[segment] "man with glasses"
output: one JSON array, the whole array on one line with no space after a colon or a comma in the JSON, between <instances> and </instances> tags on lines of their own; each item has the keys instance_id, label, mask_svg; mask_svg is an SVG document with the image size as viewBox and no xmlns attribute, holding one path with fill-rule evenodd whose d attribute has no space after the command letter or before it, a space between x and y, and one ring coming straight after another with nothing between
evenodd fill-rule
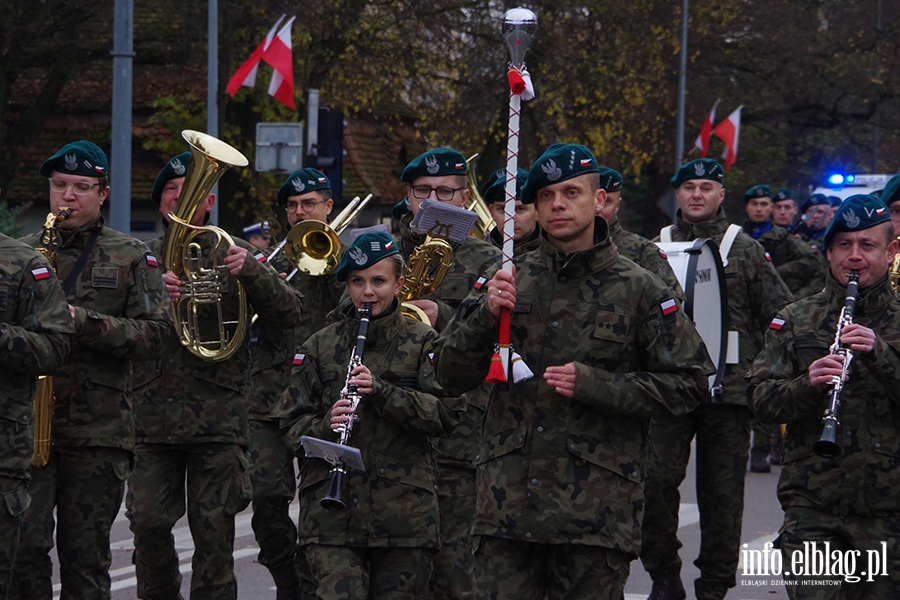
<instances>
[{"instance_id":1,"label":"man with glasses","mask_svg":"<svg viewBox=\"0 0 900 600\"><path fill-rule=\"evenodd\" d=\"M438 492L442 547L435 561L430 588L430 595L436 600L473 598L472 580L474 567L470 529L475 506L474 465L484 406L487 400L486 385L465 395L470 408L450 436L434 439L438 468ZM414 249L425 241L425 236L411 232L410 224L425 200L439 201L458 207L464 207L470 195L467 185L467 164L461 153L447 148L436 148L422 154L407 165L400 178L408 187L407 197L395 206L392 213L400 231L399 242L404 259L408 261ZM439 288L412 302L427 314L433 327L440 332L470 290L482 288L487 279L499 268L503 252L488 243L469 235L462 243L455 245L452 265Z\"/></svg>"},{"instance_id":2,"label":"man with glasses","mask_svg":"<svg viewBox=\"0 0 900 600\"><path fill-rule=\"evenodd\" d=\"M49 179L49 210L69 209L70 216L58 224L57 271L69 304L69 311L75 330L71 353L60 374L54 377L53 451L48 466L33 470L28 489L33 501L25 516L9 597L17 599L52 598L52 551L55 525L63 598L109 598L110 530L122 501L126 479L134 464L133 386L131 363L160 355L171 328L168 294L156 265L157 259L142 242L106 227L100 209L110 195L107 157L99 147L85 140L68 144L44 162L39 173ZM27 245L41 247L41 232L22 238Z\"/></svg>"}]
</instances>

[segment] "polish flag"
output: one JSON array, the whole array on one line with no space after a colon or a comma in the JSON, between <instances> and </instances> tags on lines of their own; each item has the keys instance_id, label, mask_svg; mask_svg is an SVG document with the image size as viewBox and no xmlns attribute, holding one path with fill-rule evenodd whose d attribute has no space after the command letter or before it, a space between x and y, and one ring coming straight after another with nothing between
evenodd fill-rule
<instances>
[{"instance_id":1,"label":"polish flag","mask_svg":"<svg viewBox=\"0 0 900 600\"><path fill-rule=\"evenodd\" d=\"M226 89L232 98L242 86L254 87L260 59L262 60L264 53L271 43L276 34L279 26L286 15L282 15L264 39L259 45L248 60L244 62L227 84Z\"/></svg>"},{"instance_id":2,"label":"polish flag","mask_svg":"<svg viewBox=\"0 0 900 600\"><path fill-rule=\"evenodd\" d=\"M274 71L269 88L268 93L290 109L296 110L294 98L294 85L292 52L291 29L295 17L294 16L281 28L263 53L262 60L273 67Z\"/></svg>"},{"instance_id":3,"label":"polish flag","mask_svg":"<svg viewBox=\"0 0 900 600\"><path fill-rule=\"evenodd\" d=\"M725 144L725 151L723 152L724 168L726 173L735 162L738 150L739 135L740 129L740 121L742 106L739 106L735 111L731 113L727 119L722 122L714 129L712 133L720 138Z\"/></svg>"},{"instance_id":4,"label":"polish flag","mask_svg":"<svg viewBox=\"0 0 900 600\"><path fill-rule=\"evenodd\" d=\"M710 139L713 128L717 107L719 104L720 100L717 100L703 124L700 133L695 142L695 146L700 150L703 158L706 158L708 152Z\"/></svg>"}]
</instances>

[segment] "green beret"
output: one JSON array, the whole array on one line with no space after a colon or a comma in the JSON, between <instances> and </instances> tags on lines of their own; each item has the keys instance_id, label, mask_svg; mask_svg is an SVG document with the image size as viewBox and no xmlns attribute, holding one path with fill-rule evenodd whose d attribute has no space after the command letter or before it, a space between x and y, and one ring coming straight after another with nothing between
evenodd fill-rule
<instances>
[{"instance_id":1,"label":"green beret","mask_svg":"<svg viewBox=\"0 0 900 600\"><path fill-rule=\"evenodd\" d=\"M900 174L899 174L892 177L887 183L881 193L880 197L883 203L888 206L893 202L900 200Z\"/></svg>"},{"instance_id":2,"label":"green beret","mask_svg":"<svg viewBox=\"0 0 900 600\"><path fill-rule=\"evenodd\" d=\"M282 207L286 206L287 198L291 196L308 193L314 191L328 190L330 192L331 188L330 181L323 172L313 168L303 168L293 172L285 181L280 188L277 194L277 202Z\"/></svg>"},{"instance_id":3,"label":"green beret","mask_svg":"<svg viewBox=\"0 0 900 600\"><path fill-rule=\"evenodd\" d=\"M773 202L775 203L788 200L794 200L794 194L792 190L788 188L780 188L776 193L776 194L773 198Z\"/></svg>"},{"instance_id":4,"label":"green beret","mask_svg":"<svg viewBox=\"0 0 900 600\"><path fill-rule=\"evenodd\" d=\"M775 196L770 186L763 184L760 185L757 185L746 191L743 197L744 204L748 203L750 199L767 197L773 200Z\"/></svg>"},{"instance_id":5,"label":"green beret","mask_svg":"<svg viewBox=\"0 0 900 600\"><path fill-rule=\"evenodd\" d=\"M391 212L393 219L400 221L403 217L412 212L412 210L408 198L404 198L394 205Z\"/></svg>"},{"instance_id":6,"label":"green beret","mask_svg":"<svg viewBox=\"0 0 900 600\"><path fill-rule=\"evenodd\" d=\"M841 205L842 201L840 197L831 195L833 196L827 196L827 200L829 201L829 205L832 207L837 207Z\"/></svg>"},{"instance_id":7,"label":"green beret","mask_svg":"<svg viewBox=\"0 0 900 600\"><path fill-rule=\"evenodd\" d=\"M363 234L356 238L343 255L336 271L337 281L345 281L350 270L363 270L373 265L381 260L399 252L397 245L388 233L380 231Z\"/></svg>"},{"instance_id":8,"label":"green beret","mask_svg":"<svg viewBox=\"0 0 900 600\"><path fill-rule=\"evenodd\" d=\"M522 191L520 200L525 204L532 204L535 200L536 192L542 188L586 174L599 172L599 167L594 156L588 148L579 144L555 144L550 146L532 166Z\"/></svg>"},{"instance_id":9,"label":"green beret","mask_svg":"<svg viewBox=\"0 0 900 600\"><path fill-rule=\"evenodd\" d=\"M617 171L606 167L602 167L599 169L600 187L608 193L621 191L623 184L623 176Z\"/></svg>"},{"instance_id":10,"label":"green beret","mask_svg":"<svg viewBox=\"0 0 900 600\"><path fill-rule=\"evenodd\" d=\"M108 175L108 158L104 151L92 142L85 140L81 140L67 144L45 161L40 168L40 175L49 178L54 170L60 173L100 178Z\"/></svg>"},{"instance_id":11,"label":"green beret","mask_svg":"<svg viewBox=\"0 0 900 600\"><path fill-rule=\"evenodd\" d=\"M151 192L151 200L158 206L161 201L161 195L166 183L173 179L184 177L191 162L191 153L187 151L171 158L157 176Z\"/></svg>"},{"instance_id":12,"label":"green beret","mask_svg":"<svg viewBox=\"0 0 900 600\"><path fill-rule=\"evenodd\" d=\"M826 248L830 247L834 234L840 232L853 232L868 229L882 223L890 222L890 216L888 208L881 200L870 195L859 194L851 196L844 200L838 208L824 235L824 243Z\"/></svg>"},{"instance_id":13,"label":"green beret","mask_svg":"<svg viewBox=\"0 0 900 600\"><path fill-rule=\"evenodd\" d=\"M467 166L466 161L462 154L457 151L447 148L440 147L428 151L422 154L408 164L401 174L400 181L411 185L417 178L429 176L435 177L451 175L467 175Z\"/></svg>"},{"instance_id":14,"label":"green beret","mask_svg":"<svg viewBox=\"0 0 900 600\"><path fill-rule=\"evenodd\" d=\"M828 199L824 194L818 193L814 193L807 198L800 207L799 211L801 215L805 214L808 209L817 205L826 205L830 206L830 203Z\"/></svg>"},{"instance_id":15,"label":"green beret","mask_svg":"<svg viewBox=\"0 0 900 600\"><path fill-rule=\"evenodd\" d=\"M696 179L702 179L715 181L721 183L724 181L724 171L721 165L715 160L706 158L702 158L693 160L683 165L676 174L670 181L672 187L676 189L680 187L685 181Z\"/></svg>"},{"instance_id":16,"label":"green beret","mask_svg":"<svg viewBox=\"0 0 900 600\"><path fill-rule=\"evenodd\" d=\"M489 205L498 202L505 202L506 198L505 190L506 186L506 168L493 172L488 180L489 185L483 186L481 192L485 202ZM519 199L527 178L528 174L524 169L517 169L516 186L516 198Z\"/></svg>"}]
</instances>

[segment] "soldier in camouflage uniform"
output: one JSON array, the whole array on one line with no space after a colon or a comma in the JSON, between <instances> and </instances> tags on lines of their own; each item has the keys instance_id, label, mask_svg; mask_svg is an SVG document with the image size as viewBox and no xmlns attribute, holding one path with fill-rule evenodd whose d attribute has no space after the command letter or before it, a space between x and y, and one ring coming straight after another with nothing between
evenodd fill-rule
<instances>
[{"instance_id":1,"label":"soldier in camouflage uniform","mask_svg":"<svg viewBox=\"0 0 900 600\"><path fill-rule=\"evenodd\" d=\"M74 329L67 302L53 270L45 259L32 248L0 233L0 366L0 468L0 582L0 599L6 599L18 545L23 516L31 501L27 486L34 448L33 403L38 375L51 375L62 366L70 348L70 339Z\"/></svg>"},{"instance_id":2,"label":"soldier in camouflage uniform","mask_svg":"<svg viewBox=\"0 0 900 600\"><path fill-rule=\"evenodd\" d=\"M251 345L253 390L250 399L250 447L252 468L250 473L253 490L251 525L260 548L259 562L268 568L276 585L276 600L289 600L300 597L301 579L309 579L304 557L298 554L296 527L288 512L296 491L296 474L293 454L281 437L277 420L269 416L278 399L289 386L291 369L300 345L311 335L326 325L326 315L337 306L344 289L332 273L316 276L303 272L296 272L289 283L303 295L303 304L299 326L293 329L276 322L258 322L254 329L255 339ZM333 207L330 182L323 172L311 168L296 170L283 183L277 194L277 203L285 209L290 228L310 219L326 223ZM269 263L280 272L290 274L294 266L280 254Z\"/></svg>"},{"instance_id":3,"label":"soldier in camouflage uniform","mask_svg":"<svg viewBox=\"0 0 900 600\"><path fill-rule=\"evenodd\" d=\"M823 239L831 266L824 291L781 310L768 327L764 348L750 369L751 406L757 416L770 423L787 422L783 465L777 493L786 516L779 538L786 580L801 581L785 587L791 599L900 598L900 407L900 303L890 287L887 273L898 247L885 205L871 196L856 195L844 200ZM830 353L845 298L849 271L859 270L858 292L853 321L841 331L841 344L852 351L853 357L842 392L836 440L840 453L831 459L815 455L813 447L823 433L822 419L833 381L841 376L844 357ZM816 573L807 562L813 576L802 577L793 568L792 559L808 543L815 543L820 553L826 542L843 557L854 550L859 552L854 575L861 580L856 583ZM888 560L870 572L867 568L868 551ZM824 559L833 565L833 554Z\"/></svg>"},{"instance_id":4,"label":"soldier in camouflage uniform","mask_svg":"<svg viewBox=\"0 0 900 600\"><path fill-rule=\"evenodd\" d=\"M619 255L609 236L607 223L594 212L607 196L599 185L597 162L589 150L578 144L552 145L530 169L521 201L536 204L543 235L539 249L516 259L516 278L500 270L487 285L488 294L472 294L438 340L438 379L450 393L475 387L487 374L501 307L512 309L511 341L536 376L496 392L487 410L481 444L477 456L477 502L473 531L476 536L476 595L484 599L621 598L631 562L639 553L648 420L654 416L692 411L704 396L713 367L695 330L661 280Z\"/></svg>"},{"instance_id":5,"label":"soldier in camouflage uniform","mask_svg":"<svg viewBox=\"0 0 900 600\"><path fill-rule=\"evenodd\" d=\"M61 372L54 379L53 452L48 466L33 471L29 489L33 502L25 517L9 598L31 599L52 597L52 567L50 555L55 527L62 588L61 598L110 598L110 530L122 501L126 478L133 468L134 431L131 362L159 355L171 329L168 298L153 255L142 242L106 227L99 210L110 194L106 153L89 141L69 143L41 165L40 174L50 179L50 210L69 207L72 215L60 223L56 269L66 293L75 329L72 351ZM22 240L30 246L41 247L41 233L35 233Z\"/></svg>"},{"instance_id":6,"label":"soldier in camouflage uniform","mask_svg":"<svg viewBox=\"0 0 900 600\"><path fill-rule=\"evenodd\" d=\"M789 230L792 228L795 216L798 212L798 208L794 198L793 190L787 188L780 188L773 198L772 215L771 219L774 224Z\"/></svg>"},{"instance_id":7,"label":"soldier in camouflage uniform","mask_svg":"<svg viewBox=\"0 0 900 600\"><path fill-rule=\"evenodd\" d=\"M206 361L189 352L173 334L163 359L145 366L136 404L137 464L128 484L127 513L134 536L138 597L147 600L180 598L181 574L171 528L185 512L185 499L195 548L192 563L191 596L193 600L237 598L237 585L233 569L234 517L250 502L248 398L250 387L249 335L231 358L216 362ZM219 262L229 269L228 285L239 281L259 322L290 328L299 323L300 300L287 283L250 251L257 250L242 240L235 240L237 245L220 251ZM167 222L177 206L191 155L184 153L171 159L156 179L152 195ZM204 224L216 197L210 194L200 205L191 223L196 226ZM215 305L200 306L199 320L202 328L216 323ZM163 275L173 301L180 297L180 282L170 270ZM235 294L224 294L223 301L226 316L237 312ZM211 234L203 234L195 240L208 252L211 247ZM151 248L162 248L163 238L150 241Z\"/></svg>"},{"instance_id":8,"label":"soldier in camouflage uniform","mask_svg":"<svg viewBox=\"0 0 900 600\"><path fill-rule=\"evenodd\" d=\"M527 177L527 171L520 168L517 173L514 221L513 252L515 257L537 248L540 238L540 227L537 221L536 211L533 206L524 204L518 199ZM506 168L493 172L480 191L497 226L489 234L489 242L494 246L502 251L503 245L503 231L505 216L505 201Z\"/></svg>"},{"instance_id":9,"label":"soldier in camouflage uniform","mask_svg":"<svg viewBox=\"0 0 900 600\"><path fill-rule=\"evenodd\" d=\"M301 467L299 540L317 586L317 598L347 599L424 597L439 541L437 469L430 437L449 434L466 408L461 398L450 400L435 397L442 394L434 381L432 344L437 334L428 326L401 315L396 297L402 286L403 263L396 244L385 232L360 235L346 252L337 271L337 279L347 281L347 291L353 303L343 306L338 321L313 335L301 348L292 371L291 386L272 415L280 416L286 442L299 456L301 435L337 442L336 426L349 423L353 409L340 392L346 383L362 395L349 443L360 449L366 470L348 470L341 493L347 509L331 512L319 504L329 489L331 466L323 460L307 458ZM348 363L356 345L359 328L358 309L364 303L371 303L371 316L362 363L348 375Z\"/></svg>"},{"instance_id":10,"label":"soldier in camouflage uniform","mask_svg":"<svg viewBox=\"0 0 900 600\"><path fill-rule=\"evenodd\" d=\"M891 221L894 227L894 235L900 239L900 175L896 175L890 179L881 192L880 197L882 201L888 208L890 215Z\"/></svg>"},{"instance_id":11,"label":"soldier in camouflage uniform","mask_svg":"<svg viewBox=\"0 0 900 600\"><path fill-rule=\"evenodd\" d=\"M656 244L641 236L623 229L617 217L622 201L623 178L619 172L602 166L599 173L601 188L607 192L607 199L596 213L608 221L610 236L619 253L660 278L673 293L680 302L684 302L684 293L664 253Z\"/></svg>"},{"instance_id":12,"label":"soldier in camouflage uniform","mask_svg":"<svg viewBox=\"0 0 900 600\"><path fill-rule=\"evenodd\" d=\"M654 419L651 424L651 437L659 458L653 464L647 488L647 507L643 524L644 537L641 558L654 583L650 597L654 600L684 599L685 593L680 579L681 561L677 553L681 545L677 537L679 501L678 487L684 479L693 438L697 444L696 477L701 529L701 548L695 564L702 574L694 585L697 600L720 600L734 584L740 541L745 476L749 445L751 413L747 407L746 385L742 378L761 345L765 327L777 311L792 301L792 296L759 244L744 233L738 232L727 255L726 276L730 330L737 332L739 352L726 367L722 390L712 399L687 415ZM722 166L712 159L697 159L684 165L671 180L680 207L677 224L669 230L673 241L689 241L699 238L710 238L720 245L730 226L720 205L725 197Z\"/></svg>"},{"instance_id":13,"label":"soldier in camouflage uniform","mask_svg":"<svg viewBox=\"0 0 900 600\"><path fill-rule=\"evenodd\" d=\"M819 242L825 230L824 224L830 210L830 203L827 197L820 193L816 193L809 196L799 208L801 218L792 230L793 234L817 253L821 253Z\"/></svg>"},{"instance_id":14,"label":"soldier in camouflage uniform","mask_svg":"<svg viewBox=\"0 0 900 600\"><path fill-rule=\"evenodd\" d=\"M476 454L487 391L486 385L465 395L469 407L460 423L449 436L434 439L438 464L441 539L441 551L436 559L430 594L436 599L465 600L472 598L472 579L474 564L470 531L475 504L475 476L473 460ZM425 237L411 232L409 224L424 200L431 198L463 208L468 199L465 159L458 151L437 147L419 156L406 167L400 179L408 184L408 197L394 207L394 217L399 221L401 252L406 260ZM440 332L470 290L483 288L484 283L500 265L502 254L501 250L470 235L454 248L453 264L439 289L413 302L432 316L433 327Z\"/></svg>"}]
</instances>

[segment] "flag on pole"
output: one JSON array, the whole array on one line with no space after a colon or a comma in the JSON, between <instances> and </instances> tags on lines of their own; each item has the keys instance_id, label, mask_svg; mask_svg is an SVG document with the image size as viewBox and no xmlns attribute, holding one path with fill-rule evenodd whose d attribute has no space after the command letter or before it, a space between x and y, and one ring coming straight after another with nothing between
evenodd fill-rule
<instances>
[{"instance_id":1,"label":"flag on pole","mask_svg":"<svg viewBox=\"0 0 900 600\"><path fill-rule=\"evenodd\" d=\"M291 27L296 17L291 17L272 40L262 55L262 60L273 67L274 71L269 88L268 93L290 109L296 110L294 98L294 85L292 52Z\"/></svg>"},{"instance_id":2,"label":"flag on pole","mask_svg":"<svg viewBox=\"0 0 900 600\"><path fill-rule=\"evenodd\" d=\"M725 144L725 149L723 153L724 165L725 172L735 163L738 151L739 136L740 130L740 121L742 106L739 106L736 110L731 113L727 119L722 122L714 129L712 133L720 138Z\"/></svg>"},{"instance_id":3,"label":"flag on pole","mask_svg":"<svg viewBox=\"0 0 900 600\"><path fill-rule=\"evenodd\" d=\"M708 116L702 125L700 133L695 142L695 146L701 151L701 156L706 159L708 150L717 108L719 104L720 100L717 100L711 110Z\"/></svg>"},{"instance_id":4,"label":"flag on pole","mask_svg":"<svg viewBox=\"0 0 900 600\"><path fill-rule=\"evenodd\" d=\"M264 39L254 51L248 60L243 63L229 81L226 87L228 93L232 97L238 92L241 87L251 87L255 86L256 77L260 60L262 60L264 53L271 43L276 34L281 23L286 15L282 15Z\"/></svg>"}]
</instances>

